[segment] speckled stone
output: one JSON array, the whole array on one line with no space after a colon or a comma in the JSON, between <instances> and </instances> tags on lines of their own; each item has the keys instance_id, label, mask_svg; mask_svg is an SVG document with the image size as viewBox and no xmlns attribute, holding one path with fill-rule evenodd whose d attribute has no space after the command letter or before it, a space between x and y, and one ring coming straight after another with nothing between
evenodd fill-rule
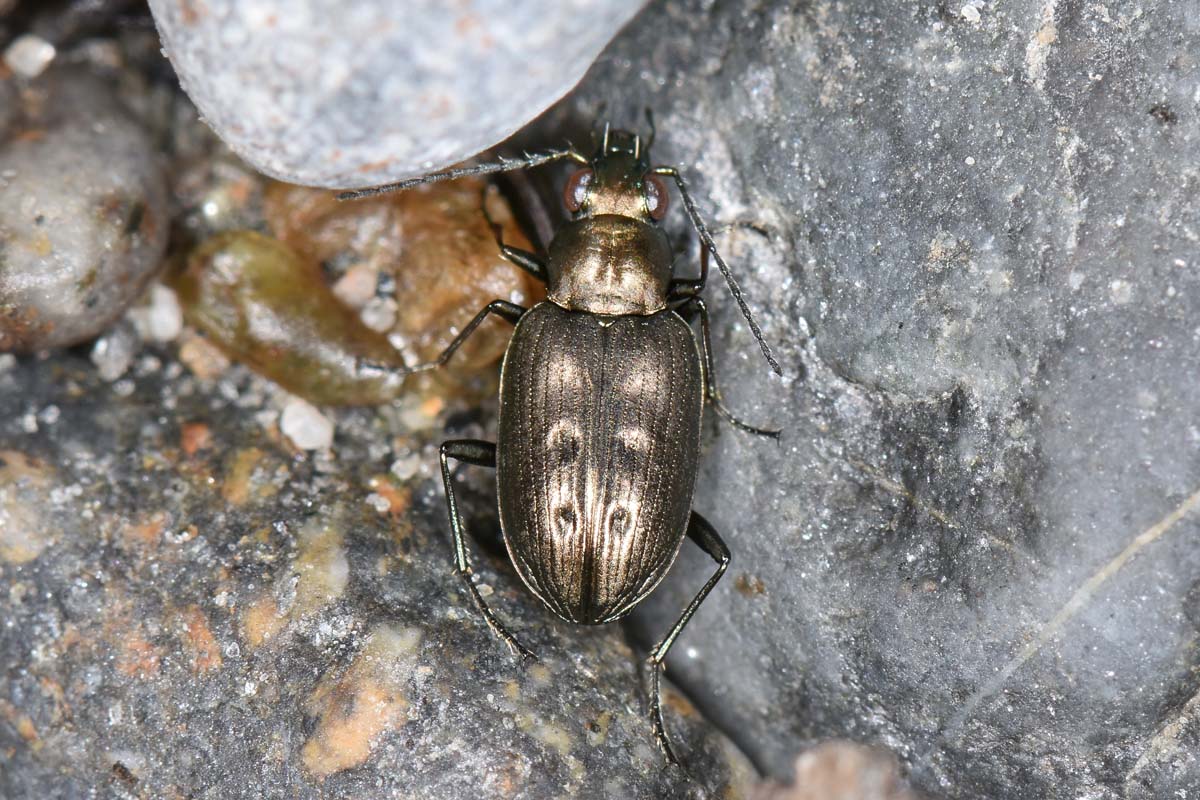
<instances>
[{"instance_id":1,"label":"speckled stone","mask_svg":"<svg viewBox=\"0 0 1200 800\"><path fill-rule=\"evenodd\" d=\"M659 3L634 19L568 101L520 142L527 147L586 129L603 101L616 124L633 125L643 104L657 111L656 161L682 164L704 211L717 224L743 223L717 237L784 365L785 380L771 377L729 298L714 284L708 292L716 323L718 377L735 412L785 429L778 448L713 422L695 503L724 535L734 555L730 572L687 630L671 665L701 707L771 774L788 775L797 750L829 736L879 743L897 752L916 785L934 798L1176 798L1200 785L1200 391L1200 115L1200 7L1194 3L1084 4L1058 2L714 4L698 1ZM685 548L681 564L638 618L647 641L661 631L708 566ZM683 218L668 218L685 250Z\"/></svg>"},{"instance_id":2,"label":"speckled stone","mask_svg":"<svg viewBox=\"0 0 1200 800\"><path fill-rule=\"evenodd\" d=\"M214 382L199 381L170 358L141 359L124 389L104 383L88 360L63 354L46 361L21 360L0 373L0 692L0 796L8 798L142 797L253 798L637 798L746 797L754 781L748 762L677 693L667 692L668 716L695 780L667 765L652 736L637 672L639 658L616 627L584 628L557 621L524 590L502 555L485 475L463 474L470 523L486 543L474 552L479 589L541 659L524 665L487 629L452 570L448 526L436 471L435 433L416 438L393 413L340 411L334 451L313 458L289 446L270 415L272 387L236 367ZM403 482L388 471L401 450L421 452L424 465ZM461 423L455 434L482 435L476 423Z\"/></svg>"},{"instance_id":3,"label":"speckled stone","mask_svg":"<svg viewBox=\"0 0 1200 800\"><path fill-rule=\"evenodd\" d=\"M158 154L143 127L122 109L109 82L78 68L54 68L16 93L11 85L0 90L0 106L5 104L4 94L21 99L7 124L0 118L0 267L0 350L36 350L79 343L97 335L131 304L160 267L167 240L166 191Z\"/></svg>"},{"instance_id":4,"label":"speckled stone","mask_svg":"<svg viewBox=\"0 0 1200 800\"><path fill-rule=\"evenodd\" d=\"M354 187L386 182L457 162L508 137L571 88L611 37L641 5L641 0L582 0L509 3L498 0L481 0L465 6L428 1L401 5L383 0L346 4L337 0L205 0L150 0L166 51L186 90L208 122L241 157L265 173L293 183L331 187Z\"/></svg>"}]
</instances>

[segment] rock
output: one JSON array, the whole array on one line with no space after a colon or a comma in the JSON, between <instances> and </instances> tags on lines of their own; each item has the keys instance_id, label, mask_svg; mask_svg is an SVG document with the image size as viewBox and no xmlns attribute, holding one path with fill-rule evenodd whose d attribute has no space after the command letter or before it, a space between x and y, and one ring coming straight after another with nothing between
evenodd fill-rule
<instances>
[{"instance_id":1,"label":"rock","mask_svg":"<svg viewBox=\"0 0 1200 800\"><path fill-rule=\"evenodd\" d=\"M828 736L880 743L895 751L917 788L939 798L1168 798L1200 786L1200 653L1196 650L1200 450L1195 377L1200 371L1200 259L1193 231L1200 229L1200 132L1195 111L1200 21L1195 5L1156 1L1134 8L1042 2L977 6L978 23L934 2L869 10L835 3L712 6L698 1L655 5L620 36L574 94L520 145L549 144L588 126L604 100L617 124L632 125L642 104L658 112L657 161L682 164L704 212L716 226L740 223L717 237L784 365L785 381L771 378L727 295L712 285L718 378L735 413L785 428L779 447L713 423L695 502L733 549L733 567L681 638L667 672L766 770L783 779L797 750ZM645 642L661 634L712 567L686 546L681 563L638 619Z\"/></svg>"},{"instance_id":2,"label":"rock","mask_svg":"<svg viewBox=\"0 0 1200 800\"><path fill-rule=\"evenodd\" d=\"M606 43L641 5L637 0L505 3L494 0L473 3L469 9L428 2L402 8L382 0L356 3L352 13L333 0L259 2L251 6L229 0L211 0L201 5L181 0L153 0L150 4L168 55L185 88L208 122L239 155L263 172L289 182L330 187L349 187L381 183L458 162L508 137L572 87Z\"/></svg>"},{"instance_id":3,"label":"rock","mask_svg":"<svg viewBox=\"0 0 1200 800\"><path fill-rule=\"evenodd\" d=\"M167 236L166 193L155 147L139 124L120 109L109 83L79 69L55 68L22 91L19 118L9 123L0 148L0 323L0 350L28 351L70 345L96 336L134 301L161 264Z\"/></svg>"},{"instance_id":4,"label":"rock","mask_svg":"<svg viewBox=\"0 0 1200 800\"><path fill-rule=\"evenodd\" d=\"M760 788L754 800L918 800L913 794L904 788L899 778L895 759L886 753L849 742L831 741L820 745L802 754L796 761L794 778L789 786L766 786Z\"/></svg>"},{"instance_id":5,"label":"rock","mask_svg":"<svg viewBox=\"0 0 1200 800\"><path fill-rule=\"evenodd\" d=\"M636 670L640 656L627 646L618 627L577 627L558 621L521 587L496 536L495 507L485 476L465 469L462 489L470 523L484 544L472 546L478 589L541 659L523 666L485 625L452 570L448 524L435 469L403 479L387 470L394 457L378 442L404 438L432 465L442 432L419 436L396 426L387 414L337 411L338 437L333 456L298 456L258 420L265 382L236 367L238 391L212 387L171 366L135 375L129 397L114 394L85 360L62 353L44 362L19 360L0 380L0 576L0 746L6 755L0 786L3 797L147 796L331 798L353 796L427 799L585 797L658 798L747 797L755 782L752 770L727 740L712 731L683 697L670 690L667 712L695 780L666 765L654 742ZM29 435L18 423L24 409L62 408L60 420Z\"/></svg>"}]
</instances>

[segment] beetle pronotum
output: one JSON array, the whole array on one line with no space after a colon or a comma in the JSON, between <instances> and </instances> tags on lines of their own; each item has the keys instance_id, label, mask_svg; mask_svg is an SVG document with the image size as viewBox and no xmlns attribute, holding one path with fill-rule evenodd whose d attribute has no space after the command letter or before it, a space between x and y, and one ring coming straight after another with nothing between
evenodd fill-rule
<instances>
[{"instance_id":1,"label":"beetle pronotum","mask_svg":"<svg viewBox=\"0 0 1200 800\"><path fill-rule=\"evenodd\" d=\"M645 145L637 135L605 128L603 141L590 159L571 148L446 171L373 188L341 193L340 199L358 198L463 176L524 169L567 158L580 164L565 186L563 201L572 218L555 232L546 259L498 242L504 257L547 284L547 300L529 309L498 299L483 308L434 361L411 368L411 372L442 366L490 314L516 325L502 364L498 442L453 439L442 444L440 458L454 542L454 565L488 625L523 658L533 656L492 612L472 582L465 532L453 486L450 460L497 469L498 505L504 541L515 568L527 587L555 614L573 623L600 624L619 620L651 592L667 574L686 535L716 562L718 567L649 656L651 717L656 737L670 760L678 762L667 736L661 711L659 674L669 649L729 565L730 552L714 528L690 507L698 469L701 418L705 399L724 418L743 431L777 438L779 432L760 429L738 420L723 404L714 378L707 308L701 298L711 253L773 371L781 372L679 174L674 167L651 167L648 158L654 123ZM669 196L663 178L674 180L702 245L699 278L676 278L667 236L657 224L666 214ZM699 317L701 334L698 339L688 322Z\"/></svg>"}]
</instances>

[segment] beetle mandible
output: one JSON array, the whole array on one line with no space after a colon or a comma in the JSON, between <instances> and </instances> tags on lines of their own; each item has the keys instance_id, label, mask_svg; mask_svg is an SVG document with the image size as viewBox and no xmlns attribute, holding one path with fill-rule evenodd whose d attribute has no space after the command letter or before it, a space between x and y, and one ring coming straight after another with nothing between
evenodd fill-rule
<instances>
[{"instance_id":1,"label":"beetle mandible","mask_svg":"<svg viewBox=\"0 0 1200 800\"><path fill-rule=\"evenodd\" d=\"M714 572L648 657L650 712L655 735L670 761L679 763L664 729L658 676L671 645L729 566L730 552L714 528L691 507L698 466L704 400L740 430L777 438L779 432L753 427L739 420L724 406L714 378L708 314L702 298L711 253L773 371L781 372L698 211L678 169L649 165L654 123L647 111L650 134L644 145L638 135L605 127L603 140L590 159L570 148L456 169L339 195L340 199L357 198L463 176L523 169L566 158L580 165L566 183L562 200L573 217L556 231L545 258L504 244L493 226L503 256L547 285L547 299L529 309L498 299L485 306L434 361L408 368L414 372L442 366L487 317L494 314L516 325L501 367L498 441L450 440L441 445L440 460L453 536L454 567L489 626L521 657L534 657L491 611L472 581L465 531L453 485L450 460L496 469L501 530L508 553L522 581L550 610L570 623L605 624L625 616L661 582L674 562L686 535L718 564ZM667 177L675 183L701 243L701 269L697 278L674 277L671 246L659 224L668 208ZM688 323L699 318L699 339Z\"/></svg>"}]
</instances>

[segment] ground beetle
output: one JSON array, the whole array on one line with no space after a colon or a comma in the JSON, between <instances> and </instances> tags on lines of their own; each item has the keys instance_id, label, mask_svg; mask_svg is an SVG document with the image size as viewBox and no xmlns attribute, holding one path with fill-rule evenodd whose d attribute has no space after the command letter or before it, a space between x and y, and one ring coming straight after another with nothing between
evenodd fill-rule
<instances>
[{"instance_id":1,"label":"ground beetle","mask_svg":"<svg viewBox=\"0 0 1200 800\"><path fill-rule=\"evenodd\" d=\"M595 155L589 159L571 148L462 168L339 195L346 200L463 176L523 169L566 158L581 164L565 185L563 200L572 218L555 233L545 262L533 253L504 245L494 225L503 256L548 285L547 300L530 309L497 299L480 311L436 360L410 369L417 371L441 366L491 313L516 325L502 365L498 443L454 439L441 445L441 466L453 534L455 567L489 626L519 655L533 657L493 614L472 582L464 529L452 481L450 459L496 469L500 523L508 553L525 585L553 612L570 623L603 624L622 618L659 584L675 560L685 534L719 565L648 659L650 709L656 737L670 759L678 763L666 735L660 704L659 673L668 650L729 565L730 551L710 524L690 507L698 469L702 412L705 399L727 420L744 431L774 437L779 434L742 423L724 407L714 380L708 314L702 298L711 252L772 369L781 372L676 168L649 166L654 124L647 113L652 131L645 144L634 134L606 129ZM674 278L672 250L658 222L667 214L668 194L663 178L674 180L702 246L699 278ZM688 323L698 316L701 328L699 341Z\"/></svg>"}]
</instances>

